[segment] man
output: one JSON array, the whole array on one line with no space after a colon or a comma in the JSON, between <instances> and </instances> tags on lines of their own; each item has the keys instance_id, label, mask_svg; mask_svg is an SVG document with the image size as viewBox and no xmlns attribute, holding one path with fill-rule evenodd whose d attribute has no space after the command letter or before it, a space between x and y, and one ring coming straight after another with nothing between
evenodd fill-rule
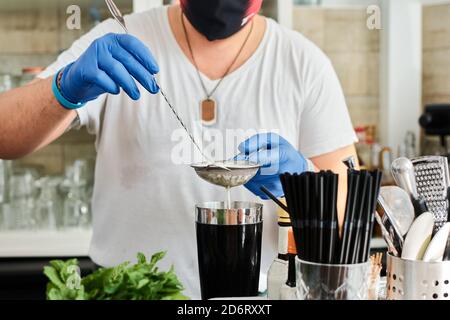
<instances>
[{"instance_id":1,"label":"man","mask_svg":"<svg viewBox=\"0 0 450 320\"><path fill-rule=\"evenodd\" d=\"M258 161L266 167L246 187L233 189L233 200L258 201L259 187L265 185L278 196L283 196L277 174L284 172L302 172L311 168L329 169L341 174L341 183L345 183L345 167L340 160L355 155L354 143L356 139L338 80L330 62L319 49L301 35L280 26L273 21L258 15L262 0L183 0L180 5L156 8L143 13L130 15L125 18L130 35L126 35L115 21L108 19L77 41L32 84L0 95L0 158L18 158L44 147L72 127L86 126L89 132L96 135L97 160L93 201L94 232L89 255L98 265L111 266L134 258L138 250L148 254L161 250L169 251L163 268L173 264L190 297L199 298L199 289L193 207L196 203L225 199L225 191L199 179L186 164L201 160L198 152L191 156L193 149L186 134L180 128L159 91L159 86L197 138L201 138L204 150L216 159L229 159L238 153L238 157ZM262 272L266 272L276 252L276 220L271 203L265 202ZM230 147L243 141L238 150ZM248 134L254 133L271 132L266 135Z\"/></svg>"}]
</instances>

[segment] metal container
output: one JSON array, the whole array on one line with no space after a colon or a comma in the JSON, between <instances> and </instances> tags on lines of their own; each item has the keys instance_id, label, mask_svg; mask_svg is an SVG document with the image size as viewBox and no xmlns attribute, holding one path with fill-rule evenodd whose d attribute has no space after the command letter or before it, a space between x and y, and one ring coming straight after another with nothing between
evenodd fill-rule
<instances>
[{"instance_id":1,"label":"metal container","mask_svg":"<svg viewBox=\"0 0 450 320\"><path fill-rule=\"evenodd\" d=\"M348 265L341 265L321 264L304 261L296 257L296 267L297 297L301 300L367 300L369 291L369 282L370 262Z\"/></svg>"},{"instance_id":2,"label":"metal container","mask_svg":"<svg viewBox=\"0 0 450 320\"><path fill-rule=\"evenodd\" d=\"M214 164L205 163L194 164L190 166L196 171L197 175L207 182L227 188L237 187L246 183L256 175L261 166L259 164L247 161L223 161L219 162L215 162Z\"/></svg>"},{"instance_id":3,"label":"metal container","mask_svg":"<svg viewBox=\"0 0 450 320\"><path fill-rule=\"evenodd\" d=\"M196 206L196 225L198 260L202 299L234 297L253 297L258 296L263 224L262 205L257 203L243 202L233 202L230 209L226 209L226 204L222 202L208 202Z\"/></svg>"},{"instance_id":4,"label":"metal container","mask_svg":"<svg viewBox=\"0 0 450 320\"><path fill-rule=\"evenodd\" d=\"M388 254L387 259L387 300L450 300L450 261L436 262L429 262L409 260L402 259Z\"/></svg>"},{"instance_id":5,"label":"metal container","mask_svg":"<svg viewBox=\"0 0 450 320\"><path fill-rule=\"evenodd\" d=\"M237 225L258 223L263 221L262 210L264 205L257 203L237 201L232 203L232 208L228 210L225 202L206 202L196 206L196 222L198 223L214 225Z\"/></svg>"}]
</instances>

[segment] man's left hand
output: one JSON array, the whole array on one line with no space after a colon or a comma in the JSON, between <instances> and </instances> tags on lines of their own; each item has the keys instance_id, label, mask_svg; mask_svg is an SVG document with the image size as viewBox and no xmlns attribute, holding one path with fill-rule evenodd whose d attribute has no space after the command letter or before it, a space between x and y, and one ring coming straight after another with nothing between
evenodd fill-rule
<instances>
[{"instance_id":1,"label":"man's left hand","mask_svg":"<svg viewBox=\"0 0 450 320\"><path fill-rule=\"evenodd\" d=\"M263 199L269 199L260 189L262 186L266 187L271 193L277 197L282 197L284 194L279 177L279 175L284 173L299 174L305 172L308 168L308 164L306 159L286 140L282 137L274 133L265 133L255 135L240 144L239 149L241 153L234 158L236 160L245 160L257 163L262 166L256 175L244 186L256 195Z\"/></svg>"}]
</instances>

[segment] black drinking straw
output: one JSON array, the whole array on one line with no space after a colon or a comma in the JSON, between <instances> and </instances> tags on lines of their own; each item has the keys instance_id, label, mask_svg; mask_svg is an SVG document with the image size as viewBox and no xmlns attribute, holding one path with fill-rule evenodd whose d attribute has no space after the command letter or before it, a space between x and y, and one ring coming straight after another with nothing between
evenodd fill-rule
<instances>
[{"instance_id":1,"label":"black drinking straw","mask_svg":"<svg viewBox=\"0 0 450 320\"><path fill-rule=\"evenodd\" d=\"M331 209L331 177L329 173L325 172L322 177L323 179L323 212L322 219L321 223L323 228L322 241L323 250L322 255L322 263L328 263L328 259L330 252L330 246L331 222L330 207Z\"/></svg>"},{"instance_id":2,"label":"black drinking straw","mask_svg":"<svg viewBox=\"0 0 450 320\"><path fill-rule=\"evenodd\" d=\"M368 176L366 171L359 171L360 180L360 184L359 188L358 197L355 201L356 201L355 213L352 232L351 231L349 246L350 255L348 259L348 263L350 264L354 263L353 260L356 259L355 251L358 247L358 232L361 228L361 221L363 213L364 207L364 203L366 195L367 181Z\"/></svg>"},{"instance_id":3,"label":"black drinking straw","mask_svg":"<svg viewBox=\"0 0 450 320\"><path fill-rule=\"evenodd\" d=\"M298 232L294 232L294 238L297 237L296 243L298 243L297 252L300 250L304 251L305 242L303 238L303 234L305 229L304 220L302 217L304 213L301 207L301 202L300 198L302 191L300 187L299 189L298 182L298 174L289 175L291 189L293 200L293 204L295 208L296 214L297 228L296 228Z\"/></svg>"},{"instance_id":4,"label":"black drinking straw","mask_svg":"<svg viewBox=\"0 0 450 320\"><path fill-rule=\"evenodd\" d=\"M322 252L321 243L320 217L321 215L321 201L320 185L320 181L321 173L314 174L314 194L315 210L311 213L313 213L313 218L312 218L314 226L315 251L316 257L315 261L320 264L321 260L321 250Z\"/></svg>"},{"instance_id":5,"label":"black drinking straw","mask_svg":"<svg viewBox=\"0 0 450 320\"><path fill-rule=\"evenodd\" d=\"M337 255L336 250L339 240L338 220L337 211L337 206L338 184L338 175L333 174L331 177L331 202L330 213L331 229L329 237L330 237L329 248L328 263L332 263L336 262Z\"/></svg>"},{"instance_id":6,"label":"black drinking straw","mask_svg":"<svg viewBox=\"0 0 450 320\"><path fill-rule=\"evenodd\" d=\"M372 192L370 202L370 213L367 223L364 236L363 243L362 251L360 255L361 257L361 262L365 262L368 261L370 253L370 244L373 232L374 225L375 215L374 215L379 194L381 185L382 177L382 173L379 169L371 173L372 177L373 177L372 182L373 187L372 188Z\"/></svg>"},{"instance_id":7,"label":"black drinking straw","mask_svg":"<svg viewBox=\"0 0 450 320\"><path fill-rule=\"evenodd\" d=\"M293 226L296 225L296 221L294 221L296 216L295 208L293 204L293 199L291 190L288 181L289 177L288 174L280 174L280 179L285 197L289 215L291 220L291 223Z\"/></svg>"},{"instance_id":8,"label":"black drinking straw","mask_svg":"<svg viewBox=\"0 0 450 320\"><path fill-rule=\"evenodd\" d=\"M359 246L356 253L357 257L356 259L357 263L361 263L366 262L364 259L364 254L367 241L368 235L369 237L371 224L373 213L372 209L373 207L372 203L373 199L373 195L376 190L375 182L376 178L373 171L369 173L370 175L370 182L368 188L366 203L366 207L364 213L362 221L362 229L359 242Z\"/></svg>"},{"instance_id":9,"label":"black drinking straw","mask_svg":"<svg viewBox=\"0 0 450 320\"><path fill-rule=\"evenodd\" d=\"M356 228L356 219L357 212L358 200L360 196L361 177L358 171L353 171L354 187L354 192L351 198L350 204L351 204L349 220L349 226L347 230L346 242L344 244L344 264L350 264L350 256L352 236L354 232L354 228Z\"/></svg>"},{"instance_id":10,"label":"black drinking straw","mask_svg":"<svg viewBox=\"0 0 450 320\"><path fill-rule=\"evenodd\" d=\"M315 249L313 244L314 242L314 233L312 221L312 213L314 210L315 205L313 197L314 191L314 180L313 176L308 173L306 175L307 183L305 183L306 199L308 208L305 213L305 219L308 226L307 231L308 229L307 238L308 243L309 257L310 261L314 262L315 258L314 249Z\"/></svg>"},{"instance_id":11,"label":"black drinking straw","mask_svg":"<svg viewBox=\"0 0 450 320\"><path fill-rule=\"evenodd\" d=\"M308 193L308 186L306 181L308 180L306 172L297 178L296 183L299 190L299 206L302 213L301 217L303 224L303 232L301 236L303 243L303 248L305 252L305 261L310 261L310 243L309 239L310 227L307 219L309 210L309 199L307 199Z\"/></svg>"},{"instance_id":12,"label":"black drinking straw","mask_svg":"<svg viewBox=\"0 0 450 320\"><path fill-rule=\"evenodd\" d=\"M324 263L324 258L325 254L324 249L324 245L325 241L324 236L324 195L325 197L324 190L324 174L323 172L319 175L318 188L318 199L319 203L318 214L319 214L317 226L318 224L318 237L318 260L320 263Z\"/></svg>"},{"instance_id":13,"label":"black drinking straw","mask_svg":"<svg viewBox=\"0 0 450 320\"><path fill-rule=\"evenodd\" d=\"M313 174L310 178L310 191L309 195L311 208L308 218L310 226L310 245L311 243L310 250L311 258L313 262L317 262L318 252L318 247L317 235L318 235L316 223L317 207L317 201L316 197L317 193L317 174Z\"/></svg>"},{"instance_id":14,"label":"black drinking straw","mask_svg":"<svg viewBox=\"0 0 450 320\"><path fill-rule=\"evenodd\" d=\"M342 236L340 240L339 247L340 252L339 257L339 264L344 264L345 262L345 244L347 240L350 221L350 209L352 205L351 201L352 201L353 196L354 182L353 175L351 170L348 170L347 175L347 182L348 186L346 204L345 214L344 219Z\"/></svg>"},{"instance_id":15,"label":"black drinking straw","mask_svg":"<svg viewBox=\"0 0 450 320\"><path fill-rule=\"evenodd\" d=\"M311 236L310 215L309 213L311 209L310 204L310 176L308 172L303 176L303 182L304 190L303 188L304 193L302 195L302 203L304 203L304 212L305 234L305 245L306 257L307 261L311 261L311 252L312 254L311 246L312 248L311 240Z\"/></svg>"},{"instance_id":16,"label":"black drinking straw","mask_svg":"<svg viewBox=\"0 0 450 320\"><path fill-rule=\"evenodd\" d=\"M291 175L287 173L280 175L280 178L285 196L288 208L292 226L294 231L301 228L301 221L298 216L299 213L295 201L296 197L293 191L291 184ZM294 232L294 238L296 242L296 245L298 249L298 254L299 258L302 258L302 245L303 245L300 241L299 237L297 236L298 232Z\"/></svg>"},{"instance_id":17,"label":"black drinking straw","mask_svg":"<svg viewBox=\"0 0 450 320\"><path fill-rule=\"evenodd\" d=\"M382 177L382 173L379 169L374 171L370 172L371 180L370 178L371 185L367 200L368 204L368 210L366 219L365 224L364 232L362 235L361 243L361 247L358 251L359 263L364 263L369 261L371 241L374 227L375 217L375 212L380 189L381 185Z\"/></svg>"},{"instance_id":18,"label":"black drinking straw","mask_svg":"<svg viewBox=\"0 0 450 320\"><path fill-rule=\"evenodd\" d=\"M373 190L373 177L369 174L369 180L366 193L363 214L360 223L361 227L358 231L357 238L357 245L355 248L353 257L354 263L363 263L362 258L359 254L361 250L365 245L365 237L366 231L370 226L371 215L371 202Z\"/></svg>"},{"instance_id":19,"label":"black drinking straw","mask_svg":"<svg viewBox=\"0 0 450 320\"><path fill-rule=\"evenodd\" d=\"M261 186L260 189L264 194L265 194L273 201L282 209L286 212L289 213L289 210L287 206L285 205L274 196L265 186Z\"/></svg>"},{"instance_id":20,"label":"black drinking straw","mask_svg":"<svg viewBox=\"0 0 450 320\"><path fill-rule=\"evenodd\" d=\"M314 238L313 236L314 242L313 244L314 248L314 255L315 261L316 263L320 263L320 257L319 259L320 249L320 233L318 220L320 212L320 202L319 195L320 197L319 184L319 174L314 174L313 179L314 183L314 187L313 198L312 200L314 204L314 209L311 213L311 218L313 225L313 232Z\"/></svg>"},{"instance_id":21,"label":"black drinking straw","mask_svg":"<svg viewBox=\"0 0 450 320\"><path fill-rule=\"evenodd\" d=\"M323 256L320 263L325 263L330 264L330 258L329 258L332 253L332 249L330 243L332 234L331 213L331 209L333 205L332 200L332 174L328 171L322 173L323 187L323 202L324 200L323 214L321 219L321 223L324 229L323 232L323 238L322 242L323 252ZM325 277L327 286L330 287L330 268L324 268L323 271L327 273Z\"/></svg>"},{"instance_id":22,"label":"black drinking straw","mask_svg":"<svg viewBox=\"0 0 450 320\"><path fill-rule=\"evenodd\" d=\"M362 171L361 174L362 178L362 182L360 196L358 200L358 208L357 215L355 218L355 227L353 231L352 240L352 250L350 259L350 263L354 264L357 263L359 250L362 245L361 243L362 237L361 235L363 226L365 225L364 222L367 218L369 209L368 207L369 201L369 197L371 189L372 178L367 171Z\"/></svg>"}]
</instances>

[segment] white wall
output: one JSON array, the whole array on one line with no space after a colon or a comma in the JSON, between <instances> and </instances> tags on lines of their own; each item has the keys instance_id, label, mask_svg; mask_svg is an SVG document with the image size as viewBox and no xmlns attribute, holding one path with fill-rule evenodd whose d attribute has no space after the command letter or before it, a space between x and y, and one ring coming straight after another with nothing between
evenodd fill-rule
<instances>
[{"instance_id":1,"label":"white wall","mask_svg":"<svg viewBox=\"0 0 450 320\"><path fill-rule=\"evenodd\" d=\"M327 6L360 6L379 5L381 1L381 0L322 0L320 5Z\"/></svg>"},{"instance_id":2,"label":"white wall","mask_svg":"<svg viewBox=\"0 0 450 320\"><path fill-rule=\"evenodd\" d=\"M420 131L418 120L422 110L422 5L420 0L382 0L382 22L380 62L381 67L380 78L380 113L381 117L380 126L380 134L381 142L396 151L408 131L413 131L418 138Z\"/></svg>"},{"instance_id":3,"label":"white wall","mask_svg":"<svg viewBox=\"0 0 450 320\"><path fill-rule=\"evenodd\" d=\"M450 0L421 0L422 4L425 5L434 5L445 4L449 4L450 2Z\"/></svg>"},{"instance_id":4,"label":"white wall","mask_svg":"<svg viewBox=\"0 0 450 320\"><path fill-rule=\"evenodd\" d=\"M163 1L161 0L133 0L133 11L136 12L141 12L149 9L153 7L159 6L163 4Z\"/></svg>"},{"instance_id":5,"label":"white wall","mask_svg":"<svg viewBox=\"0 0 450 320\"><path fill-rule=\"evenodd\" d=\"M277 3L278 19L277 19L280 24L288 28L293 28L293 1L291 0L278 0Z\"/></svg>"}]
</instances>

